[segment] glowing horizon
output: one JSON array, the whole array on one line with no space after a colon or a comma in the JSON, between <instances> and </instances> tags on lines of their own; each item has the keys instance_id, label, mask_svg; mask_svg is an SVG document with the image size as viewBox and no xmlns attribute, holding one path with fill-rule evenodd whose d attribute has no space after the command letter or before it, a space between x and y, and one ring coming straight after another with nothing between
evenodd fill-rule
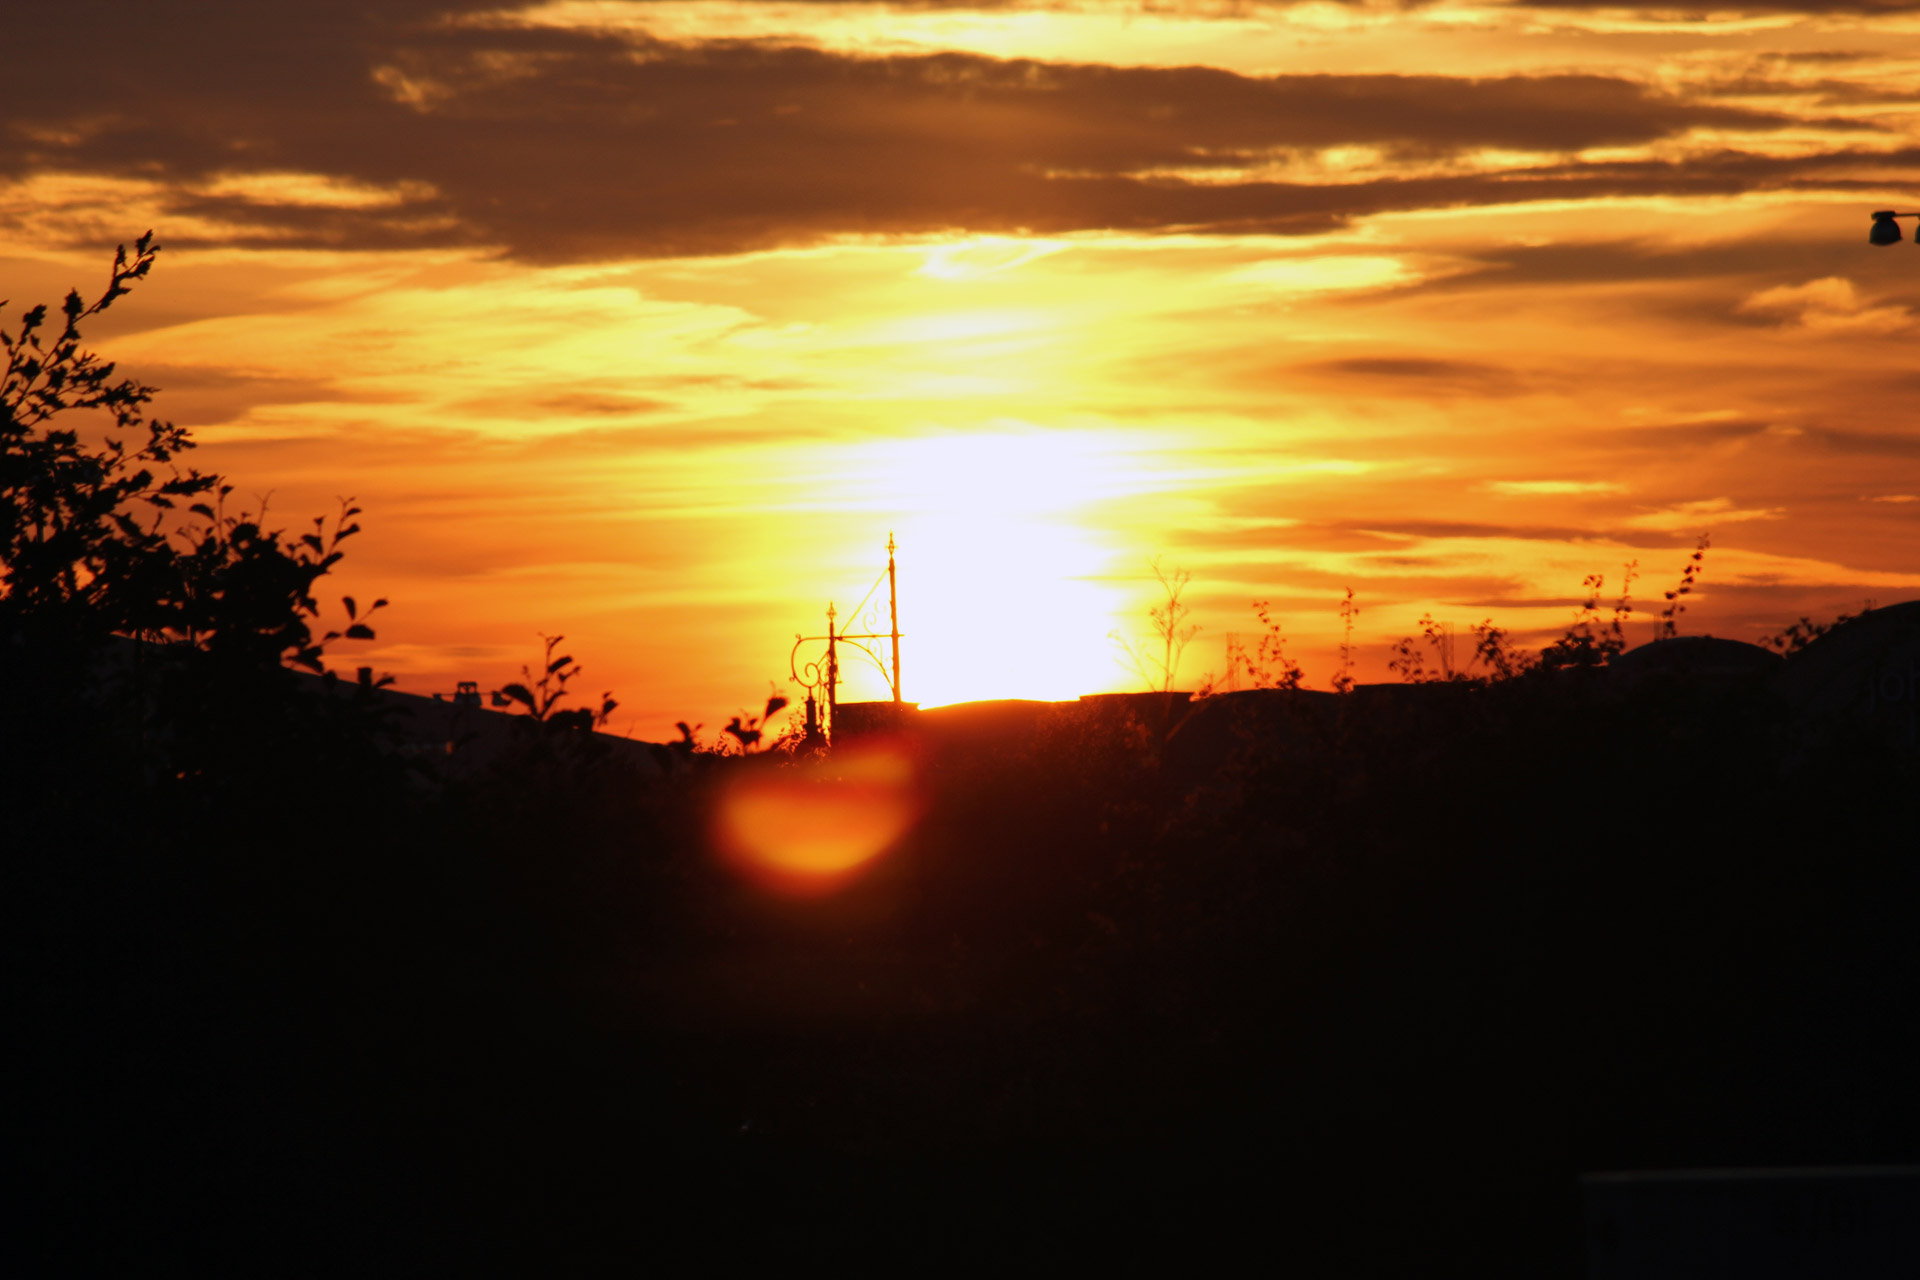
<instances>
[{"instance_id":1,"label":"glowing horizon","mask_svg":"<svg viewBox=\"0 0 1920 1280\"><path fill-rule=\"evenodd\" d=\"M1154 556L1190 572L1196 636L1180 683L1197 685L1267 599L1316 687L1333 674L1343 590L1356 589L1361 679L1384 679L1386 650L1427 612L1462 627L1488 617L1534 643L1569 621L1585 576L1639 563L1639 596L1657 603L1703 531L1715 541L1686 628L1753 640L1797 618L1920 595L1920 449L1911 348L1920 317L1920 250L1866 245L1867 211L1920 202L1920 12L1774 4L1709 24L1706 10L1531 5L910 7L694 2L503 7L417 1L399 15L262 52L243 25L184 15L142 52L118 51L95 101L74 106L26 81L0 135L0 291L16 309L100 280L111 245L153 226L166 248L155 274L86 335L202 442L198 457L295 526L350 493L367 513L331 594L389 597L377 642L336 653L419 692L512 680L546 634L565 633L590 685L621 699L615 730L666 739L681 718L713 728L786 684L789 645L868 589L898 535L905 698L925 704L1138 688L1109 637L1145 634ZM90 47L49 16L21 34L55 77ZM844 699L884 696L879 675L848 663Z\"/></svg>"}]
</instances>

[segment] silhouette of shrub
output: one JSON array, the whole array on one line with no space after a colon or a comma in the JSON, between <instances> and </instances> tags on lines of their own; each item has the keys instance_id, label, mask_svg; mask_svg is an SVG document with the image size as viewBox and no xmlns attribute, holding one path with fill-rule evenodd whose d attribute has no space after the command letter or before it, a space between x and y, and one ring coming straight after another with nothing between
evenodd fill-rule
<instances>
[{"instance_id":1,"label":"silhouette of shrub","mask_svg":"<svg viewBox=\"0 0 1920 1280\"><path fill-rule=\"evenodd\" d=\"M194 446L187 430L146 413L155 388L115 375L116 366L82 346L81 324L105 311L149 273L160 249L148 232L129 256L124 245L117 251L107 287L91 305L70 291L57 334L48 329L45 305L25 311L17 333L0 331L8 362L0 394L0 623L16 641L31 632L55 633L67 644L97 644L109 635L182 643L243 662L287 660L322 671L324 645L337 638L372 639L374 634L348 601L349 626L316 639L311 626L320 614L313 587L342 558L341 544L360 530L351 520L360 511L346 503L330 529L323 518L296 540L263 527L265 512L229 516L224 505L234 486L178 462ZM111 422L99 444L88 443L81 426L58 425L91 412L103 412Z\"/></svg>"},{"instance_id":2,"label":"silhouette of shrub","mask_svg":"<svg viewBox=\"0 0 1920 1280\"><path fill-rule=\"evenodd\" d=\"M1813 642L1838 627L1872 612L1876 604L1870 599L1856 612L1841 612L1829 621L1816 623L1806 614L1776 633L1762 639L1761 644L1786 656L1791 656L1800 652Z\"/></svg>"},{"instance_id":3,"label":"silhouette of shrub","mask_svg":"<svg viewBox=\"0 0 1920 1280\"><path fill-rule=\"evenodd\" d=\"M346 624L322 634L317 589L359 529L351 503L296 538L265 526L266 510L233 515L226 507L234 486L182 463L193 442L186 430L149 413L154 388L117 374L116 366L85 346L81 329L147 277L160 250L150 233L116 252L105 290L91 303L70 291L54 324L45 305L27 309L15 330L0 330L7 366L0 387L0 645L22 703L8 736L32 740L35 783L21 785L32 804L81 804L83 795L128 796L153 784L247 800L267 770L313 769L315 783L371 744L378 728L366 699L305 700L298 694L286 666L325 672L325 648L336 641L375 638L367 619L387 602L363 610L345 598ZM104 769L122 785L88 782Z\"/></svg>"}]
</instances>

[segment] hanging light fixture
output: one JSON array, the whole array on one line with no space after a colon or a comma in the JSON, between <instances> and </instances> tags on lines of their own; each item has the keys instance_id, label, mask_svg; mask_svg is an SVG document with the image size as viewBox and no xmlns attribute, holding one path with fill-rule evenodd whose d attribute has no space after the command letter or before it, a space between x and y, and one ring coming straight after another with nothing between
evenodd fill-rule
<instances>
[{"instance_id":1,"label":"hanging light fixture","mask_svg":"<svg viewBox=\"0 0 1920 1280\"><path fill-rule=\"evenodd\" d=\"M1872 212L1872 223L1869 234L1869 242L1876 246L1886 246L1900 242L1903 237L1897 219L1904 217L1920 217L1920 214L1896 212L1892 209ZM1920 231L1916 231L1916 242L1920 244Z\"/></svg>"}]
</instances>

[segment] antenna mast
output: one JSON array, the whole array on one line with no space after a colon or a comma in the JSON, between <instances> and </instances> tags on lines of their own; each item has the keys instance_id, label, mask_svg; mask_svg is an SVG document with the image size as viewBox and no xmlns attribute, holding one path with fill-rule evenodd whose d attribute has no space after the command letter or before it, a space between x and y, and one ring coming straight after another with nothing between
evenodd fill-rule
<instances>
[{"instance_id":1,"label":"antenna mast","mask_svg":"<svg viewBox=\"0 0 1920 1280\"><path fill-rule=\"evenodd\" d=\"M890 530L887 548L889 557L888 564L889 599L892 651L892 690L894 704L902 702L900 666L900 636L897 608L897 592L895 558L896 545L893 532Z\"/></svg>"},{"instance_id":2,"label":"antenna mast","mask_svg":"<svg viewBox=\"0 0 1920 1280\"><path fill-rule=\"evenodd\" d=\"M807 693L809 736L823 729L830 740L838 708L841 648L850 647L871 662L888 681L895 706L903 704L900 664L901 631L898 623L896 541L890 530L887 546L888 560L885 576L889 589L889 632L878 632L877 604L870 603L879 585L878 578L850 615L846 627L837 625L837 610L831 602L828 607L826 635L811 636L797 635L790 656L790 675ZM802 663L798 657L803 646L822 641L827 645L824 659ZM869 647L869 642L890 640L892 664L889 668L883 652ZM824 727L813 718L823 702L826 715Z\"/></svg>"}]
</instances>

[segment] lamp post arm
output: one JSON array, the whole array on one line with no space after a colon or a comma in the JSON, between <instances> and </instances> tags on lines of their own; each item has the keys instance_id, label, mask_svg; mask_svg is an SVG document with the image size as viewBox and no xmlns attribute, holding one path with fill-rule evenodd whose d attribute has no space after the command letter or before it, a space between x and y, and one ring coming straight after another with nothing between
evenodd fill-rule
<instances>
[{"instance_id":1,"label":"lamp post arm","mask_svg":"<svg viewBox=\"0 0 1920 1280\"><path fill-rule=\"evenodd\" d=\"M828 642L856 649L873 663L880 674L892 684L891 674L883 658L862 642L893 639L893 633L849 633L837 632L830 636L797 636L790 652L790 676L794 682L804 688L816 687L824 677L823 661L818 660L800 664L798 656L803 644Z\"/></svg>"}]
</instances>

